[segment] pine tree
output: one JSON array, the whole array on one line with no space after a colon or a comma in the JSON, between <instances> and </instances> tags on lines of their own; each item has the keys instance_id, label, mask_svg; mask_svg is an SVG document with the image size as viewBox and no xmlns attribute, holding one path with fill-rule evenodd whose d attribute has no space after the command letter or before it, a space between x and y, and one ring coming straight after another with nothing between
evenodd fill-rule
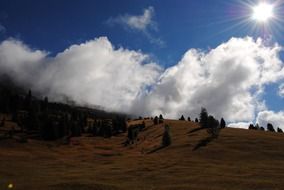
<instances>
[{"instance_id":1,"label":"pine tree","mask_svg":"<svg viewBox=\"0 0 284 190\"><path fill-rule=\"evenodd\" d=\"M217 138L219 134L219 130L218 125L219 127L219 121L214 118L214 117L210 115L208 118L207 123L207 131L212 137Z\"/></svg>"},{"instance_id":2,"label":"pine tree","mask_svg":"<svg viewBox=\"0 0 284 190\"><path fill-rule=\"evenodd\" d=\"M207 124L208 116L207 110L205 108L201 108L200 119L199 118L200 126L203 128L207 128Z\"/></svg>"},{"instance_id":3,"label":"pine tree","mask_svg":"<svg viewBox=\"0 0 284 190\"><path fill-rule=\"evenodd\" d=\"M166 124L164 130L164 132L162 140L162 146L165 146L163 147L171 145L172 141L171 141L170 126Z\"/></svg>"},{"instance_id":4,"label":"pine tree","mask_svg":"<svg viewBox=\"0 0 284 190\"><path fill-rule=\"evenodd\" d=\"M226 123L224 119L222 117L220 121L220 126L221 128L225 128L226 127Z\"/></svg>"},{"instance_id":5,"label":"pine tree","mask_svg":"<svg viewBox=\"0 0 284 190\"><path fill-rule=\"evenodd\" d=\"M258 130L260 129L258 122L255 126L255 129Z\"/></svg>"},{"instance_id":6,"label":"pine tree","mask_svg":"<svg viewBox=\"0 0 284 190\"><path fill-rule=\"evenodd\" d=\"M184 121L185 119L183 115L182 115L180 119L178 120Z\"/></svg>"},{"instance_id":7,"label":"pine tree","mask_svg":"<svg viewBox=\"0 0 284 190\"><path fill-rule=\"evenodd\" d=\"M30 110L31 109L32 99L32 93L30 89L28 92L28 93L25 98L25 108L26 110Z\"/></svg>"},{"instance_id":8,"label":"pine tree","mask_svg":"<svg viewBox=\"0 0 284 190\"><path fill-rule=\"evenodd\" d=\"M156 116L155 115L154 121L154 125L158 125L159 123L159 118Z\"/></svg>"},{"instance_id":9,"label":"pine tree","mask_svg":"<svg viewBox=\"0 0 284 190\"><path fill-rule=\"evenodd\" d=\"M277 130L278 133L283 133L283 130L282 129L278 127Z\"/></svg>"},{"instance_id":10,"label":"pine tree","mask_svg":"<svg viewBox=\"0 0 284 190\"><path fill-rule=\"evenodd\" d=\"M275 130L272 124L270 123L268 123L267 126L267 130L271 132L275 132Z\"/></svg>"},{"instance_id":11,"label":"pine tree","mask_svg":"<svg viewBox=\"0 0 284 190\"><path fill-rule=\"evenodd\" d=\"M250 130L255 130L255 128L253 124L250 124L248 128Z\"/></svg>"},{"instance_id":12,"label":"pine tree","mask_svg":"<svg viewBox=\"0 0 284 190\"><path fill-rule=\"evenodd\" d=\"M261 126L260 129L261 131L265 131L264 127Z\"/></svg>"}]
</instances>

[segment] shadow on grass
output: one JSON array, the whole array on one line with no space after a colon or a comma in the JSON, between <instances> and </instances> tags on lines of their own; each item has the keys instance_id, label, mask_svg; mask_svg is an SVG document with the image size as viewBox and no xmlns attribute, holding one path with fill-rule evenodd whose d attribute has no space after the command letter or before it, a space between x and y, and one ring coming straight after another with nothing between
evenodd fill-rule
<instances>
[{"instance_id":1,"label":"shadow on grass","mask_svg":"<svg viewBox=\"0 0 284 190\"><path fill-rule=\"evenodd\" d=\"M194 151L202 147L204 147L208 145L212 140L213 142L213 140L218 138L220 131L221 133L221 128L219 128L218 127L217 132L216 134L212 134L204 139L200 140L197 145L193 148L193 152ZM188 136L192 136L193 135L192 133L202 130L209 130L212 128L204 127L206 128L202 127L198 127L200 128L196 128L188 132L187 134L191 134Z\"/></svg>"},{"instance_id":2,"label":"shadow on grass","mask_svg":"<svg viewBox=\"0 0 284 190\"><path fill-rule=\"evenodd\" d=\"M210 136L206 138L199 141L199 142L193 149L193 151L200 149L199 148L207 146L209 143L215 139L215 137Z\"/></svg>"},{"instance_id":3,"label":"shadow on grass","mask_svg":"<svg viewBox=\"0 0 284 190\"><path fill-rule=\"evenodd\" d=\"M204 129L208 129L207 128L199 127L200 128L196 128L188 132L188 134L193 133Z\"/></svg>"},{"instance_id":4,"label":"shadow on grass","mask_svg":"<svg viewBox=\"0 0 284 190\"><path fill-rule=\"evenodd\" d=\"M162 149L168 147L166 146L160 146L146 153L149 154L154 153Z\"/></svg>"}]
</instances>

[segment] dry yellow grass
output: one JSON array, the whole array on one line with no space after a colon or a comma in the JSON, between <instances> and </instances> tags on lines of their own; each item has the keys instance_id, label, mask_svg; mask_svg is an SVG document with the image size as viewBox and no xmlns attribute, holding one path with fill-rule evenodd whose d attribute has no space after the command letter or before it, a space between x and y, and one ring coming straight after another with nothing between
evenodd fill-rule
<instances>
[{"instance_id":1,"label":"dry yellow grass","mask_svg":"<svg viewBox=\"0 0 284 190\"><path fill-rule=\"evenodd\" d=\"M46 142L31 140L25 144L21 144L12 139L0 141L0 189L8 189L8 184L13 183L13 189L53 189L57 190L66 189L102 190L123 189L155 190L174 189L223 190L227 189L234 190L279 190L284 189L284 135L280 134L260 131L252 131L240 129L222 129L219 138L214 140L205 146L193 151L197 144L208 136L206 131L188 132L198 126L193 122L165 120L171 127L172 145L163 149L159 149L163 132L163 125L152 126L150 121L146 122L147 128L139 134L139 141L135 144L127 147L123 146L126 134L106 139L98 137L87 137L73 138L74 145L62 145L58 142Z\"/></svg>"}]
</instances>

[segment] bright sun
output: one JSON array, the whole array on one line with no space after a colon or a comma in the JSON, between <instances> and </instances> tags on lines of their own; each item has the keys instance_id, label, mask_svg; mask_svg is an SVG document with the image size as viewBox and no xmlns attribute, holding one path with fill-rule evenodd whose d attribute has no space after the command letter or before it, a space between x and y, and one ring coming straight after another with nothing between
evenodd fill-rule
<instances>
[{"instance_id":1,"label":"bright sun","mask_svg":"<svg viewBox=\"0 0 284 190\"><path fill-rule=\"evenodd\" d=\"M261 3L257 5L252 8L253 10L252 19L256 20L256 21L264 23L266 22L274 16L273 9L273 5L272 5L264 2L262 3Z\"/></svg>"}]
</instances>

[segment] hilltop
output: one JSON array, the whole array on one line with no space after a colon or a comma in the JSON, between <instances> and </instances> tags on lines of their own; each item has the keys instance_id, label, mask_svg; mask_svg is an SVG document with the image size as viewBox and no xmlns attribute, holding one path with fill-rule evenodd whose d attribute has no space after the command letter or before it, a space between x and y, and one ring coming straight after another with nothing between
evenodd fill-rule
<instances>
[{"instance_id":1,"label":"hilltop","mask_svg":"<svg viewBox=\"0 0 284 190\"><path fill-rule=\"evenodd\" d=\"M277 190L284 187L284 150L284 134L261 131L228 128L222 129L218 138L203 146L197 146L208 137L206 130L201 130L191 133L191 131L199 127L197 123L185 121L165 120L163 124L153 125L152 120L146 120L146 126L139 134L137 143L126 146L124 144L128 133L121 133L110 138L96 137L86 135L71 138L71 144L63 145L60 140L48 142L31 139L26 143L18 143L13 138L0 141L0 188L5 190L9 182L14 184L14 189L93 189L97 190L128 189L177 189L220 190L224 189L237 190L254 189ZM170 125L172 144L164 148L160 148L165 123ZM134 121L138 123L143 121Z\"/></svg>"}]
</instances>

